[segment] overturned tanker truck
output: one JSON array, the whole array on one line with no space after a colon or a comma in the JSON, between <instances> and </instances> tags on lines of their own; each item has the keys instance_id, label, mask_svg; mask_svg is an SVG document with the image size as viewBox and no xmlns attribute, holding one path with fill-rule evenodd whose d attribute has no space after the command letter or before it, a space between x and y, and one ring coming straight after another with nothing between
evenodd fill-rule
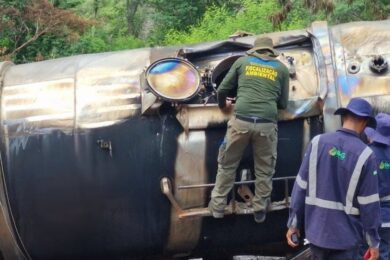
<instances>
[{"instance_id":1,"label":"overturned tanker truck","mask_svg":"<svg viewBox=\"0 0 390 260\"><path fill-rule=\"evenodd\" d=\"M264 224L258 224L253 221L251 203L253 192L253 165L250 147L245 153L238 170L235 186L230 195L225 218L214 220L206 208L216 175L218 149L226 130L227 115L221 113L217 105L215 93L219 84L235 60L252 47L255 37L251 36L188 46L151 48L76 56L21 65L15 65L10 62L0 63L1 106L0 209L0 259L112 259L170 257L222 256L238 254L276 255L283 256L292 252L285 243L286 222L288 214L289 197L306 145L312 137L320 133L335 130L340 126L340 118L333 116L334 111L355 96L365 97L378 111L390 112L390 73L388 67L390 56L390 20L373 22L356 22L329 27L326 22L314 22L308 29L267 34L274 42L280 54L279 59L288 66L290 74L290 95L288 108L279 114L278 154L271 209Z\"/></svg>"}]
</instances>

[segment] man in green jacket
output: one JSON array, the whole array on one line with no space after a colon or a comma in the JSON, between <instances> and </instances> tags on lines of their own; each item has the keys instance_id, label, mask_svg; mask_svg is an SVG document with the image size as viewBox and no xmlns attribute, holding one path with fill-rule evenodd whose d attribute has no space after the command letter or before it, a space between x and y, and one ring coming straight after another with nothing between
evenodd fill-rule
<instances>
[{"instance_id":1,"label":"man in green jacket","mask_svg":"<svg viewBox=\"0 0 390 260\"><path fill-rule=\"evenodd\" d=\"M250 143L253 149L255 175L256 179L255 186L255 195L252 201L255 222L261 223L265 220L267 207L270 203L270 197L272 189L272 178L274 174L277 156L277 118L278 110L287 108L289 89L289 75L287 67L276 58L278 54L273 48L272 39L265 37L255 39L254 47L247 52L247 56L240 57L233 65L218 88L218 105L224 111L229 111L233 105L226 95L233 89L237 89L237 94L233 117L229 120L226 135L219 149L216 183L211 195L211 200L209 204L209 209L215 218L223 218L228 193L233 187L237 169L246 146Z\"/></svg>"}]
</instances>

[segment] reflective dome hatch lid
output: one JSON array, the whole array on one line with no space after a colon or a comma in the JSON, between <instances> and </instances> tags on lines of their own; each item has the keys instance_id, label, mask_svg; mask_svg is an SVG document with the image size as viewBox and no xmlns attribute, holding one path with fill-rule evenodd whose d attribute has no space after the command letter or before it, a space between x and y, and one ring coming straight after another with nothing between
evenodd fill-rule
<instances>
[{"instance_id":1,"label":"reflective dome hatch lid","mask_svg":"<svg viewBox=\"0 0 390 260\"><path fill-rule=\"evenodd\" d=\"M165 100L172 101L185 101L190 99L196 95L200 88L200 76L198 71L191 63L179 58L167 58L165 59L159 60L150 65L146 72L146 78L148 85L153 93Z\"/></svg>"}]
</instances>

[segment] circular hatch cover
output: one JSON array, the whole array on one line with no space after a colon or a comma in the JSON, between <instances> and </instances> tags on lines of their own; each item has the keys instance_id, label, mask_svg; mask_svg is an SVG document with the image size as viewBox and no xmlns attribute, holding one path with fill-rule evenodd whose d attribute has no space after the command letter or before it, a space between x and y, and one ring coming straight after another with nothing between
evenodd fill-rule
<instances>
[{"instance_id":1,"label":"circular hatch cover","mask_svg":"<svg viewBox=\"0 0 390 260\"><path fill-rule=\"evenodd\" d=\"M185 60L177 58L165 58L152 63L148 68L146 72L146 80L152 92L163 99L170 101L185 101L190 99L196 95L200 88L200 75L196 68L189 62Z\"/></svg>"}]
</instances>

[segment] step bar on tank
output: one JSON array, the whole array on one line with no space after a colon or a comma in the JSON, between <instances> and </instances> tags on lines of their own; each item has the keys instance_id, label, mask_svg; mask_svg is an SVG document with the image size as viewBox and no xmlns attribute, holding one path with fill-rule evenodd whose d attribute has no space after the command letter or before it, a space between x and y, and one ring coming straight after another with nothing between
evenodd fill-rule
<instances>
[{"instance_id":1,"label":"step bar on tank","mask_svg":"<svg viewBox=\"0 0 390 260\"><path fill-rule=\"evenodd\" d=\"M254 184L256 180L242 180L234 183L234 186L240 185L237 192L243 201L239 203L236 199L236 195L233 188L231 192L232 198L229 204L225 208L225 215L235 214L240 215L253 214L253 208L250 206L253 195L248 186L250 184ZM164 176L160 181L161 192L167 197L179 218L198 217L211 216L211 212L207 207L203 208L196 208L184 209L177 201L174 195L171 180ZM283 201L273 201L267 211L271 211L282 210L288 208L290 203L289 190L289 180L294 180L297 176L288 176L286 177L273 178L273 181L284 181L285 192ZM197 189L214 187L216 183L211 183L209 184L203 184L180 186L175 188L179 190L184 189Z\"/></svg>"}]
</instances>

